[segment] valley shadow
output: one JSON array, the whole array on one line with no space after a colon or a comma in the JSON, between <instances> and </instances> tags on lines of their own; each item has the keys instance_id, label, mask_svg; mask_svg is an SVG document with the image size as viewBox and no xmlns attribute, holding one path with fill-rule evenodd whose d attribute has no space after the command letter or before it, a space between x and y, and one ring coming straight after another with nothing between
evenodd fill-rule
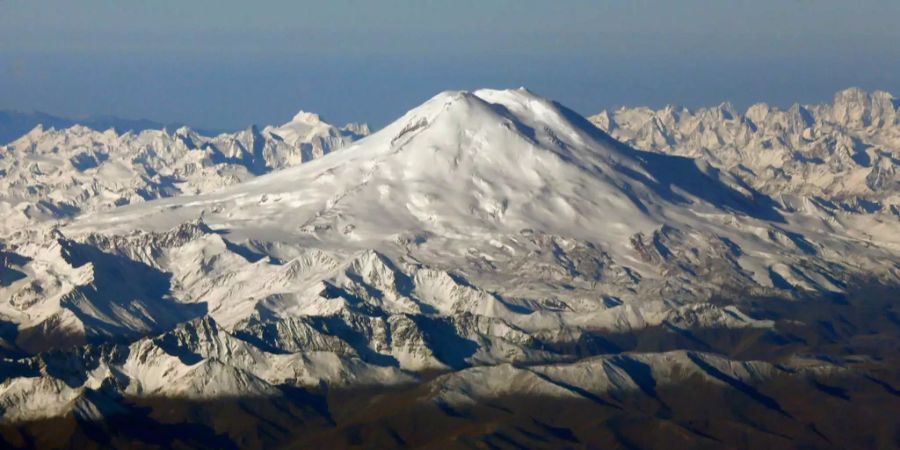
<instances>
[{"instance_id":1,"label":"valley shadow","mask_svg":"<svg viewBox=\"0 0 900 450\"><path fill-rule=\"evenodd\" d=\"M409 316L423 334L423 338L438 360L455 370L471 366L466 360L477 352L480 346L476 343L459 335L454 325L450 321L440 318L421 315Z\"/></svg>"},{"instance_id":2,"label":"valley shadow","mask_svg":"<svg viewBox=\"0 0 900 450\"><path fill-rule=\"evenodd\" d=\"M0 266L0 287L7 287L11 285L17 281L21 280L27 277L25 273L7 266Z\"/></svg>"},{"instance_id":3,"label":"valley shadow","mask_svg":"<svg viewBox=\"0 0 900 450\"><path fill-rule=\"evenodd\" d=\"M657 392L657 384L656 380L653 376L653 370L650 365L641 361L625 356L613 357L609 362L614 365L619 367L638 387L645 395L659 403L663 410L662 413L667 416L670 408L662 399Z\"/></svg>"},{"instance_id":4,"label":"valley shadow","mask_svg":"<svg viewBox=\"0 0 900 450\"><path fill-rule=\"evenodd\" d=\"M739 180L741 187L750 193L750 199L739 191L717 179L720 171L712 166L708 170L712 173L706 173L698 167L696 161L686 157L649 152L633 149L615 141L617 145L630 152L643 163L644 169L651 175L652 179L623 166L617 168L632 178L652 188L656 194L675 204L690 204L689 200L675 191L679 190L685 192L689 195L720 208L758 219L781 223L786 222L775 201Z\"/></svg>"},{"instance_id":5,"label":"valley shadow","mask_svg":"<svg viewBox=\"0 0 900 450\"><path fill-rule=\"evenodd\" d=\"M150 417L151 408L130 407L127 414L118 414L110 417L101 422L86 420L79 420L80 430L88 440L97 443L104 447L121 447L125 442L138 443L166 448L173 448L179 446L202 449L232 449L237 450L242 448L229 438L226 433L218 433L209 426L193 422L167 423L156 420Z\"/></svg>"},{"instance_id":6,"label":"valley shadow","mask_svg":"<svg viewBox=\"0 0 900 450\"><path fill-rule=\"evenodd\" d=\"M208 312L206 303L181 303L170 297L171 275L141 262L135 261L123 256L103 252L92 246L62 239L60 242L63 258L76 269L90 263L94 266L92 283L76 287L73 292L61 299L61 305L71 311L84 323L88 339L103 342L121 342L142 335L167 331L179 323L203 316ZM143 330L137 331L119 324L117 320L140 323Z\"/></svg>"},{"instance_id":7,"label":"valley shadow","mask_svg":"<svg viewBox=\"0 0 900 450\"><path fill-rule=\"evenodd\" d=\"M21 377L27 377L29 378L41 376L40 367L36 364L30 361L19 359L4 358L0 360L0 384L10 379Z\"/></svg>"},{"instance_id":8,"label":"valley shadow","mask_svg":"<svg viewBox=\"0 0 900 450\"><path fill-rule=\"evenodd\" d=\"M255 263L267 257L265 254L257 252L246 247L223 238L226 249L240 256L250 263ZM217 230L211 231L218 234L224 234L222 230Z\"/></svg>"},{"instance_id":9,"label":"valley shadow","mask_svg":"<svg viewBox=\"0 0 900 450\"><path fill-rule=\"evenodd\" d=\"M239 157L231 156L226 156L221 150L211 143L205 143L202 148L212 153L212 158L213 163L218 165L225 164L240 165L246 167L251 174L258 176L266 173L270 170L266 162L264 153L265 149L265 138L261 133L258 126L254 125L244 131L250 135L249 149L242 142L235 140L234 142L241 150Z\"/></svg>"},{"instance_id":10,"label":"valley shadow","mask_svg":"<svg viewBox=\"0 0 900 450\"><path fill-rule=\"evenodd\" d=\"M40 208L49 211L53 217L71 217L81 212L80 208L67 203L55 203L45 200L39 200L35 205ZM26 210L26 214L30 215L28 209L32 209L32 206L28 206Z\"/></svg>"},{"instance_id":11,"label":"valley shadow","mask_svg":"<svg viewBox=\"0 0 900 450\"><path fill-rule=\"evenodd\" d=\"M693 352L689 352L687 355L690 360L708 375L730 386L736 390L746 395L761 405L767 408L777 412L789 418L792 417L781 406L776 400L759 392L757 389L743 381L727 374L718 369Z\"/></svg>"},{"instance_id":12,"label":"valley shadow","mask_svg":"<svg viewBox=\"0 0 900 450\"><path fill-rule=\"evenodd\" d=\"M154 343L167 354L178 358L183 364L192 365L202 362L204 358L202 355L194 351L190 346L186 345L174 334L170 333L166 333L153 339Z\"/></svg>"},{"instance_id":13,"label":"valley shadow","mask_svg":"<svg viewBox=\"0 0 900 450\"><path fill-rule=\"evenodd\" d=\"M854 281L850 281L844 294L827 293L799 295L799 300L789 301L779 297L762 296L735 298L736 293L723 297L714 297L711 302L720 307L733 305L755 320L768 320L773 322L771 326L749 327L702 326L688 327L671 321L627 332L612 332L605 330L586 330L573 339L560 341L544 340L535 342L534 348L564 357L579 359L596 355L612 355L633 352L663 352L683 350L719 354L735 359L744 360L780 361L798 354L841 360L847 357L873 358L877 361L886 361L896 357L896 349L900 344L900 286Z\"/></svg>"},{"instance_id":14,"label":"valley shadow","mask_svg":"<svg viewBox=\"0 0 900 450\"><path fill-rule=\"evenodd\" d=\"M38 363L49 376L63 381L68 386L74 389L82 387L88 380L91 372L99 367L101 363L101 354L104 348L96 346L83 346L70 350L51 350L40 354L36 356Z\"/></svg>"},{"instance_id":15,"label":"valley shadow","mask_svg":"<svg viewBox=\"0 0 900 450\"><path fill-rule=\"evenodd\" d=\"M32 260L25 256L12 252L4 251L4 246L0 242L0 287L7 287L16 282L27 277L27 275L13 266L20 268Z\"/></svg>"},{"instance_id":16,"label":"valley shadow","mask_svg":"<svg viewBox=\"0 0 900 450\"><path fill-rule=\"evenodd\" d=\"M393 356L376 352L369 347L370 341L370 337L350 325L342 318L338 316L331 316L327 317L311 317L311 322L316 330L324 334L338 336L345 342L358 354L360 358L369 363L380 366L388 366L399 367L399 361Z\"/></svg>"},{"instance_id":17,"label":"valley shadow","mask_svg":"<svg viewBox=\"0 0 900 450\"><path fill-rule=\"evenodd\" d=\"M158 397L138 398L124 397L107 384L97 389L86 389L77 402L85 407L78 408L68 417L35 420L22 423L0 423L0 448L182 448L215 449L268 448L288 441L302 430L306 432L320 432L335 427L325 395L296 387L280 386L281 395L269 397L239 397L204 400Z\"/></svg>"},{"instance_id":18,"label":"valley shadow","mask_svg":"<svg viewBox=\"0 0 900 450\"><path fill-rule=\"evenodd\" d=\"M109 155L105 153L92 154L82 153L71 158L69 162L77 171L82 172L99 167L103 162L108 161Z\"/></svg>"},{"instance_id":19,"label":"valley shadow","mask_svg":"<svg viewBox=\"0 0 900 450\"><path fill-rule=\"evenodd\" d=\"M532 374L545 381L569 391L577 395L601 405L617 409L622 409L620 406L608 401L584 388L559 380L554 379L546 375L536 371L531 371Z\"/></svg>"}]
</instances>

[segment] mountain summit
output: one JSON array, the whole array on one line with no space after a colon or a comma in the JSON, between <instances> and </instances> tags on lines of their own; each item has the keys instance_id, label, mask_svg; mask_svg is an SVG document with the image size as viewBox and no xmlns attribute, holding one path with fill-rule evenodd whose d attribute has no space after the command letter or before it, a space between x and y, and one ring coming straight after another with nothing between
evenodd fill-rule
<instances>
[{"instance_id":1,"label":"mountain summit","mask_svg":"<svg viewBox=\"0 0 900 450\"><path fill-rule=\"evenodd\" d=\"M635 232L650 232L676 215L681 220L696 220L695 212L720 209L750 217L777 218L778 214L761 197L710 169L686 159L642 153L623 146L568 109L523 89L441 93L371 136L334 155L196 199L180 199L112 212L73 226L103 227L110 221L121 227L165 229L190 216L247 238L259 238L276 229L282 234L304 236L313 229L317 240L330 240L364 247L399 234L424 232L441 238L486 239L495 233L515 233L525 228L624 246Z\"/></svg>"}]
</instances>

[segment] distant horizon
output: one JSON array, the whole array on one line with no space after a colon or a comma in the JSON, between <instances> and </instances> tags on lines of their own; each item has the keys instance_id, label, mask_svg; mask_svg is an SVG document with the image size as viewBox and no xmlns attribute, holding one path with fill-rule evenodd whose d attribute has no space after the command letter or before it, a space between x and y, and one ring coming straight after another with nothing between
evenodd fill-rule
<instances>
[{"instance_id":1,"label":"distant horizon","mask_svg":"<svg viewBox=\"0 0 900 450\"><path fill-rule=\"evenodd\" d=\"M195 131L204 131L212 133L227 133L245 130L253 126L261 127L281 125L290 122L295 114L302 111L318 114L324 122L340 127L353 124L367 124L373 132L382 128L398 118L408 110L400 112L387 122L375 125L370 121L363 120L344 122L337 122L315 111L301 107L288 117L282 120L268 123L253 121L241 126L233 128L198 126L194 124L178 122L161 118L133 116L121 116L107 113L87 114L76 116L69 116L48 111L38 110L28 110L0 107L0 113L10 113L26 115L44 115L74 122L80 121L115 120L151 123L160 128L166 128L186 126ZM704 108L712 108L729 102L737 111L743 114L754 104L765 103L778 109L785 110L797 104L804 106L823 104L831 104L834 99L834 95L845 90L859 88L870 94L879 91L887 92L893 96L893 92L886 89L869 89L858 86L848 86L836 90L828 97L819 101L805 102L794 101L780 104L766 101L757 101L744 104L737 104L731 100L725 99L718 102L695 106L690 106L678 103L668 103L657 105L635 104L620 104L599 108L592 112L575 111L585 117L589 117L605 111L614 111L621 108L636 108L647 107L655 110L659 110L667 107L684 108L693 111ZM514 89L518 87L490 87L486 89ZM481 88L459 90L473 91ZM435 95L448 89L436 91ZM422 98L423 102L432 97ZM539 95L543 95L540 91L534 91ZM570 106L563 102L559 102L566 106ZM552 100L558 100L548 96Z\"/></svg>"}]
</instances>

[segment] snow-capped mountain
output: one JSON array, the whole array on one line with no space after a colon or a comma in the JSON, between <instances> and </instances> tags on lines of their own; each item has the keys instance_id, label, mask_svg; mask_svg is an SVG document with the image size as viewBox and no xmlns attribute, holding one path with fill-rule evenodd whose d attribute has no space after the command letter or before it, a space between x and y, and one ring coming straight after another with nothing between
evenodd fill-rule
<instances>
[{"instance_id":1,"label":"snow-capped mountain","mask_svg":"<svg viewBox=\"0 0 900 450\"><path fill-rule=\"evenodd\" d=\"M301 112L290 122L279 127L251 128L237 133L206 137L184 127L170 133L166 129L119 133L112 129L101 131L78 125L62 129L45 128L40 125L8 145L0 147L0 210L5 216L0 232L4 234L38 221L58 221L85 212L170 196L201 193L249 179L255 176L316 158L368 134L367 126L352 124L340 129L324 122L316 115Z\"/></svg>"},{"instance_id":2,"label":"snow-capped mountain","mask_svg":"<svg viewBox=\"0 0 900 450\"><path fill-rule=\"evenodd\" d=\"M788 208L800 207L796 196L809 200L818 208L860 213L882 213L900 216L900 100L883 91L868 93L856 87L836 93L832 104L810 105L795 105L783 111L763 103L753 105L743 114L727 103L694 111L670 106L657 110L646 108L623 108L591 117L592 122L619 140L641 149L700 158L741 178L755 188L768 194Z\"/></svg>"},{"instance_id":3,"label":"snow-capped mountain","mask_svg":"<svg viewBox=\"0 0 900 450\"><path fill-rule=\"evenodd\" d=\"M774 420L802 418L833 429L808 410L765 391L770 382L810 396L866 397L887 385L879 368L897 359L874 350L852 359L818 357L862 333L870 337L892 334L893 305L874 301L855 311L863 286L896 286L900 279L900 222L888 212L863 214L819 204L839 194L792 191L805 207L797 207L722 161L637 150L614 139L571 110L524 89L441 93L375 133L330 153L367 130L360 128L338 130L303 112L285 126L208 139L189 133L96 134L77 129L55 134L38 130L11 145L28 155L16 158L19 179L29 173L65 197L81 181L42 178L50 159L99 171L118 152L135 151L107 170L131 170L159 157L153 173L179 179L176 193L102 207L123 189L97 188L71 204L96 204L65 223L16 222L0 250L1 346L5 355L0 404L6 422L74 416L81 424L123 414L157 399L203 402L224 398L283 399L307 390L362 392L375 387L383 391L371 401L384 423L416 419L381 416L393 402L477 423L472 411L519 396L595 403L611 409L650 402L673 414L666 402L691 403L682 397L668 397L667 385L686 383L741 396L763 423L748 436L768 430L819 441L814 428L772 426ZM833 113L847 123L887 127L884 111ZM876 195L884 203L898 192L890 182ZM846 385L848 379L869 381L845 392L829 384ZM67 144L82 135L92 145ZM856 177L856 165L836 167ZM344 420L329 410L332 427ZM39 191L21 202L43 199ZM100 185L109 178L90 172ZM318 422L301 415L305 427Z\"/></svg>"}]
</instances>

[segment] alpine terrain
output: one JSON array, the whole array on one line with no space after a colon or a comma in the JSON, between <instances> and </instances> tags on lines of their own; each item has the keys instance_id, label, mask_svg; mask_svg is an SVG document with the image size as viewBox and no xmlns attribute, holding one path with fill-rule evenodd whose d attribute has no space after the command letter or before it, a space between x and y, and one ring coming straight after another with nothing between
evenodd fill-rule
<instances>
[{"instance_id":1,"label":"alpine terrain","mask_svg":"<svg viewBox=\"0 0 900 450\"><path fill-rule=\"evenodd\" d=\"M442 92L373 134L364 125L331 126L312 113L301 113L286 125L207 137L188 129L130 132L37 128L0 149L0 439L8 447L204 447L647 448L890 448L900 446L900 104L887 92L843 91L832 105L796 106L785 111L759 104L742 114L727 105L709 109L622 109L586 119L564 106L522 89Z\"/></svg>"}]
</instances>

